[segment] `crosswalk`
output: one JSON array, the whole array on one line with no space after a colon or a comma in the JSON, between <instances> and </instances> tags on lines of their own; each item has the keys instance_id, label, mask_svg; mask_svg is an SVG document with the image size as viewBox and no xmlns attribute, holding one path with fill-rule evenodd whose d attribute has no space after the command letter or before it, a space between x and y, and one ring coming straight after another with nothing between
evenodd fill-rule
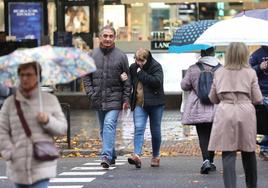
<instances>
[{"instance_id":1,"label":"crosswalk","mask_svg":"<svg viewBox=\"0 0 268 188\"><path fill-rule=\"evenodd\" d=\"M70 169L70 170L59 173L56 178L54 178L50 179L49 187L47 188L82 188L87 184L102 176L108 172L117 168L117 166L123 165L126 164L127 159L117 159L116 162L115 166L111 166L108 170L101 167L100 164L100 160L94 160L94 162L85 163L80 166L77 166ZM0 176L0 180L4 180L8 178L5 176Z\"/></svg>"},{"instance_id":2,"label":"crosswalk","mask_svg":"<svg viewBox=\"0 0 268 188\"><path fill-rule=\"evenodd\" d=\"M127 160L125 159L117 159L116 162L115 166L110 166L109 170L105 169L100 166L100 160L94 160L94 162L85 163L80 166L77 166L72 168L68 171L61 172L57 177L50 180L50 183L49 188L83 188L84 184L89 183L91 182L110 171L116 169L117 166L123 165L125 164Z\"/></svg>"}]
</instances>

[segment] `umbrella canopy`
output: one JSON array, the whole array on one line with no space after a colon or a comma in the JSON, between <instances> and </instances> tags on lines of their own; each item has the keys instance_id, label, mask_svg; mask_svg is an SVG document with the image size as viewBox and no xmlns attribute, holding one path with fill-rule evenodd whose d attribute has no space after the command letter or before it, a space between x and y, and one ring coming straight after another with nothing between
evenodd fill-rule
<instances>
[{"instance_id":1,"label":"umbrella canopy","mask_svg":"<svg viewBox=\"0 0 268 188\"><path fill-rule=\"evenodd\" d=\"M204 44L216 46L225 46L232 42L243 42L249 45L268 45L268 33L267 35L268 27L268 21L263 20L245 16L241 16L243 17L238 17L226 20L220 21L208 28L195 42L195 44Z\"/></svg>"},{"instance_id":2,"label":"umbrella canopy","mask_svg":"<svg viewBox=\"0 0 268 188\"><path fill-rule=\"evenodd\" d=\"M48 45L34 48L24 49L19 49L15 51L8 55L0 57L0 83L10 87L18 85L18 78L17 71L18 65L22 63L26 63L36 61L41 65L42 69L42 85L52 85L56 84L67 83L79 77L81 77L96 70L96 67L93 59L85 52L81 50L76 48L64 47L55 47Z\"/></svg>"},{"instance_id":3,"label":"umbrella canopy","mask_svg":"<svg viewBox=\"0 0 268 188\"><path fill-rule=\"evenodd\" d=\"M208 28L217 22L217 20L202 20L198 21L192 22L191 23L183 25L183 26L176 30L176 31L171 41L169 48L169 52L174 53L180 53L189 51L206 49L212 46L207 45L199 44L194 44L194 43L199 36Z\"/></svg>"},{"instance_id":4,"label":"umbrella canopy","mask_svg":"<svg viewBox=\"0 0 268 188\"><path fill-rule=\"evenodd\" d=\"M268 9L253 9L255 10L250 10L244 11L234 16L236 17L240 17L244 15L250 17L261 19L266 20L268 20Z\"/></svg>"}]
</instances>

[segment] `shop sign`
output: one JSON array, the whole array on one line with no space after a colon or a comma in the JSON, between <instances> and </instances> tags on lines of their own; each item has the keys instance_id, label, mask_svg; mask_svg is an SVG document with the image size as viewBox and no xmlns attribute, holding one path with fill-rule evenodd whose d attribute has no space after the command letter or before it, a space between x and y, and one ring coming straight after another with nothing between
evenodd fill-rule
<instances>
[{"instance_id":1,"label":"shop sign","mask_svg":"<svg viewBox=\"0 0 268 188\"><path fill-rule=\"evenodd\" d=\"M171 41L151 41L151 50L167 50L169 47L169 45Z\"/></svg>"}]
</instances>

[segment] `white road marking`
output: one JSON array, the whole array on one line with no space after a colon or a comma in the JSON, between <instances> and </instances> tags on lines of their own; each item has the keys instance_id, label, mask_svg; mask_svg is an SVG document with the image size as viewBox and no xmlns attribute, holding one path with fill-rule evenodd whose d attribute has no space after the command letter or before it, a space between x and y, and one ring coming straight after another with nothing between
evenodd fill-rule
<instances>
[{"instance_id":1,"label":"white road marking","mask_svg":"<svg viewBox=\"0 0 268 188\"><path fill-rule=\"evenodd\" d=\"M73 176L80 175L87 175L91 176L98 175L103 175L107 172L100 172L95 171L91 172L65 172L58 174L61 176L68 176L75 175Z\"/></svg>"},{"instance_id":2,"label":"white road marking","mask_svg":"<svg viewBox=\"0 0 268 188\"><path fill-rule=\"evenodd\" d=\"M116 159L116 163L119 162L127 162L127 160L125 159ZM101 160L94 160L97 162L101 162Z\"/></svg>"},{"instance_id":3,"label":"white road marking","mask_svg":"<svg viewBox=\"0 0 268 188\"><path fill-rule=\"evenodd\" d=\"M7 177L5 176L0 176L0 179L7 179Z\"/></svg>"},{"instance_id":4,"label":"white road marking","mask_svg":"<svg viewBox=\"0 0 268 188\"><path fill-rule=\"evenodd\" d=\"M100 166L100 163L86 163L82 165L86 165L91 166L97 165L95 166ZM126 164L122 162L118 162L120 163L116 163L115 166L122 165Z\"/></svg>"},{"instance_id":5,"label":"white road marking","mask_svg":"<svg viewBox=\"0 0 268 188\"><path fill-rule=\"evenodd\" d=\"M115 166L112 166L108 169L106 169L100 166L100 164L101 160L94 160L98 162L86 163L82 165L88 165L85 167L86 166L78 167L74 167L71 169L72 171L63 172L57 175L60 176L99 176L104 175L107 171L108 170L112 170L116 168ZM95 180L96 178L91 177L87 178L77 178L72 177L68 178L52 178L50 181L50 183L89 183ZM85 186L83 185L57 185L53 184L48 187L49 188L82 188ZM126 161L125 159L120 159L116 160L116 165L124 165ZM8 178L4 176L0 176L0 179L6 179ZM104 171L105 169L106 171L106 172Z\"/></svg>"},{"instance_id":6,"label":"white road marking","mask_svg":"<svg viewBox=\"0 0 268 188\"><path fill-rule=\"evenodd\" d=\"M73 183L82 182L91 182L97 178L53 178L51 179L50 180L51 183L57 182L61 182L66 183L64 182L68 183L75 182Z\"/></svg>"},{"instance_id":7,"label":"white road marking","mask_svg":"<svg viewBox=\"0 0 268 188\"><path fill-rule=\"evenodd\" d=\"M102 167L98 166L99 167L75 167L70 170L108 170ZM117 167L109 167L108 171L109 170L112 170L116 168Z\"/></svg>"},{"instance_id":8,"label":"white road marking","mask_svg":"<svg viewBox=\"0 0 268 188\"><path fill-rule=\"evenodd\" d=\"M64 185L60 186L48 186L48 188L83 188L83 185L73 185L69 186L67 185Z\"/></svg>"}]
</instances>

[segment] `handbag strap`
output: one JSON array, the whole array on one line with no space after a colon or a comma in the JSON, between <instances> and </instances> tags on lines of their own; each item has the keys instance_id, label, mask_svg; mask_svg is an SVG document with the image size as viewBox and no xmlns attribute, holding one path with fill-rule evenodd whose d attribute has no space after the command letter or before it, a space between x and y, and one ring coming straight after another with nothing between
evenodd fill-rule
<instances>
[{"instance_id":1,"label":"handbag strap","mask_svg":"<svg viewBox=\"0 0 268 188\"><path fill-rule=\"evenodd\" d=\"M20 102L16 99L16 95L14 95L14 99L17 111L17 113L21 122L22 126L23 127L25 132L28 137L31 137L31 131L26 121L21 108Z\"/></svg>"}]
</instances>

